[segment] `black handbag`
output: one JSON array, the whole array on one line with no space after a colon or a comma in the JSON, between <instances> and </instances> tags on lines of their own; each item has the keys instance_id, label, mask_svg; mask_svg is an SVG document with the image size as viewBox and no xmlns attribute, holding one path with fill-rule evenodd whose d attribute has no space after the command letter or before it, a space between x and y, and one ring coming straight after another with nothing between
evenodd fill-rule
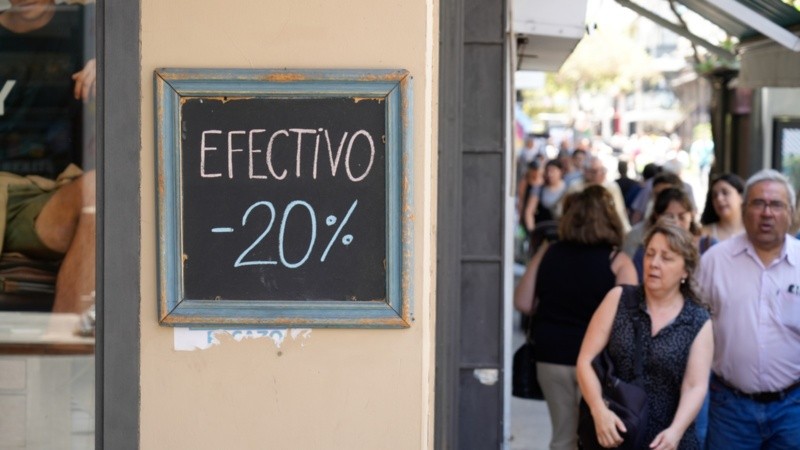
<instances>
[{"instance_id":1,"label":"black handbag","mask_svg":"<svg viewBox=\"0 0 800 450\"><path fill-rule=\"evenodd\" d=\"M537 375L535 353L535 344L530 337L530 330L532 326L529 324L526 334L526 340L524 344L518 348L513 357L512 372L512 395L521 398L539 400L544 400L544 395L538 380Z\"/></svg>"},{"instance_id":2,"label":"black handbag","mask_svg":"<svg viewBox=\"0 0 800 450\"><path fill-rule=\"evenodd\" d=\"M617 449L624 450L635 450L647 448L647 430L648 410L647 397L644 387L642 348L642 331L638 321L633 321L636 351L635 352L635 379L629 382L623 380L616 376L615 369L607 348L602 351L592 362L592 366L599 378L602 390L602 396L611 411L617 415L625 425L627 432L622 434L623 442ZM587 403L582 399L580 403L578 430L580 448L584 450L603 450L597 439L596 431L592 415ZM627 308L637 308L636 295L622 295Z\"/></svg>"}]
</instances>

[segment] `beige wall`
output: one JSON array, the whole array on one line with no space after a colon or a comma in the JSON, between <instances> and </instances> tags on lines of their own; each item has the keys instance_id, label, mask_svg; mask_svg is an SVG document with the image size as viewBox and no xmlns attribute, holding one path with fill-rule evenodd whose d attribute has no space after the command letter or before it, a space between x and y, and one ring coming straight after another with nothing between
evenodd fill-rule
<instances>
[{"instance_id":1,"label":"beige wall","mask_svg":"<svg viewBox=\"0 0 800 450\"><path fill-rule=\"evenodd\" d=\"M141 448L148 449L224 448L341 449L415 449L432 447L433 377L433 308L435 172L435 77L438 5L432 0L313 0L281 1L141 0L142 108L142 169ZM173 350L173 329L157 325L156 280L157 265L154 175L153 70L160 67L267 68L405 68L413 75L414 221L414 326L403 330L314 330L300 339L287 338L280 347L265 339L236 342L229 338L211 349L186 352Z\"/></svg>"}]
</instances>

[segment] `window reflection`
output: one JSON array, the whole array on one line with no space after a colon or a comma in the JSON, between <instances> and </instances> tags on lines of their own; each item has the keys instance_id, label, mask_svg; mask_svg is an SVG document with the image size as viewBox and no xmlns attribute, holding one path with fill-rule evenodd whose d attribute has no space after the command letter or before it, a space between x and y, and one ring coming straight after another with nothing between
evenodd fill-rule
<instances>
[{"instance_id":1,"label":"window reflection","mask_svg":"<svg viewBox=\"0 0 800 450\"><path fill-rule=\"evenodd\" d=\"M16 420L0 425L0 447L15 446L30 448L92 448L94 427L94 376L95 228L95 83L96 75L94 15L94 2L67 2L51 0L0 0L0 230L4 236L0 245L0 372L0 410Z\"/></svg>"},{"instance_id":2,"label":"window reflection","mask_svg":"<svg viewBox=\"0 0 800 450\"><path fill-rule=\"evenodd\" d=\"M94 276L94 108L96 67L93 38L93 4L55 4L54 0L9 0L0 16L0 101L0 171L0 212L0 227L4 228L0 265L1 304L3 309L81 313L93 304Z\"/></svg>"}]
</instances>

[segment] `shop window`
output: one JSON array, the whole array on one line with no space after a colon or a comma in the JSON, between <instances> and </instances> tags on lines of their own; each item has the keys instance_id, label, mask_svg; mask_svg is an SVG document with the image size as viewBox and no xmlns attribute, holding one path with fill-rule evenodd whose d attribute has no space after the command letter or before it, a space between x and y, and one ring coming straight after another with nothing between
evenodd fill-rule
<instances>
[{"instance_id":1,"label":"shop window","mask_svg":"<svg viewBox=\"0 0 800 450\"><path fill-rule=\"evenodd\" d=\"M773 167L785 174L791 181L795 189L800 189L800 117L783 117L774 119L773 130L774 135L773 148Z\"/></svg>"},{"instance_id":2,"label":"shop window","mask_svg":"<svg viewBox=\"0 0 800 450\"><path fill-rule=\"evenodd\" d=\"M0 0L0 207L3 238L0 250L0 374L0 409L7 420L0 421L0 448L94 448L94 316L95 294L95 93L95 4L90 1L36 0Z\"/></svg>"}]
</instances>

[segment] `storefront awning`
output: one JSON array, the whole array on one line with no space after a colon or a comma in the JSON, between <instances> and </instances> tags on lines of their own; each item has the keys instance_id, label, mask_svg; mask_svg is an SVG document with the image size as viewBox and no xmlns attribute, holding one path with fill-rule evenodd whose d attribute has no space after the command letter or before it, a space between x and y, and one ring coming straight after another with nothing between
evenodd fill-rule
<instances>
[{"instance_id":1,"label":"storefront awning","mask_svg":"<svg viewBox=\"0 0 800 450\"><path fill-rule=\"evenodd\" d=\"M676 0L701 16L714 23L729 34L743 41L763 35L794 52L800 52L800 38L794 33L800 25L800 11L780 0ZM685 37L696 44L716 53L722 50L683 28L630 0L615 0L620 4Z\"/></svg>"},{"instance_id":2,"label":"storefront awning","mask_svg":"<svg viewBox=\"0 0 800 450\"><path fill-rule=\"evenodd\" d=\"M723 29L729 34L743 40L755 37L761 34L789 49L796 52L800 52L800 38L789 29L800 25L800 11L780 0L678 0L678 1Z\"/></svg>"}]
</instances>

